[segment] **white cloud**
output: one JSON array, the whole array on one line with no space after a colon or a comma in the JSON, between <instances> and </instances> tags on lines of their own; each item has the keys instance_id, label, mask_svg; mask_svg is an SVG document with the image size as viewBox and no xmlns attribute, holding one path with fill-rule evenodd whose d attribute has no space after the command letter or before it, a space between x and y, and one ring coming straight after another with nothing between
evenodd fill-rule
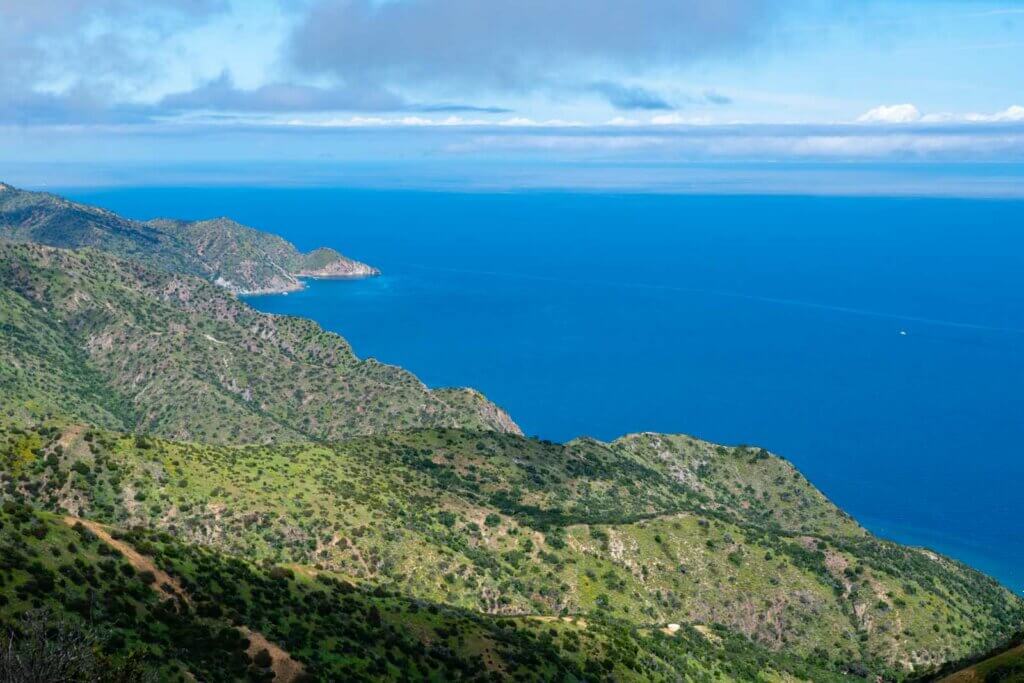
<instances>
[{"instance_id":1,"label":"white cloud","mask_svg":"<svg viewBox=\"0 0 1024 683\"><path fill-rule=\"evenodd\" d=\"M968 114L965 119L969 121L990 122L1019 122L1024 121L1024 106L1017 105L1013 105L1002 111L987 115L985 114Z\"/></svg>"},{"instance_id":2,"label":"white cloud","mask_svg":"<svg viewBox=\"0 0 1024 683\"><path fill-rule=\"evenodd\" d=\"M898 104L896 105L884 105L873 108L858 117L857 121L861 123L885 123L889 124L910 123L920 121L922 117L921 112L912 104Z\"/></svg>"},{"instance_id":3,"label":"white cloud","mask_svg":"<svg viewBox=\"0 0 1024 683\"><path fill-rule=\"evenodd\" d=\"M543 121L539 121L524 117L513 117L498 122L497 125L511 127L581 127L585 125L584 122L558 119L552 119Z\"/></svg>"},{"instance_id":4,"label":"white cloud","mask_svg":"<svg viewBox=\"0 0 1024 683\"><path fill-rule=\"evenodd\" d=\"M659 126L670 125L702 125L715 123L712 118L706 116L692 117L683 116L677 113L658 115L651 117L650 124Z\"/></svg>"},{"instance_id":5,"label":"white cloud","mask_svg":"<svg viewBox=\"0 0 1024 683\"><path fill-rule=\"evenodd\" d=\"M892 124L915 123L1005 123L1024 122L1024 106L1016 105L1011 106L1004 110L992 113L981 113L975 112L963 113L941 112L924 114L911 104L902 104L898 105L884 105L876 107L866 112L856 119L859 123L881 123Z\"/></svg>"}]
</instances>

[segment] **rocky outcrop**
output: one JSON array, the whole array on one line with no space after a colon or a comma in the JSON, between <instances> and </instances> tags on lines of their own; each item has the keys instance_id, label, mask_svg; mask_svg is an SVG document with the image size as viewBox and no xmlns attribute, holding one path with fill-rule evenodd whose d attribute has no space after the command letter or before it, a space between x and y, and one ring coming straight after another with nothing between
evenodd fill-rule
<instances>
[{"instance_id":1,"label":"rocky outcrop","mask_svg":"<svg viewBox=\"0 0 1024 683\"><path fill-rule=\"evenodd\" d=\"M378 269L361 262L341 257L321 268L313 269L307 268L296 274L299 277L322 278L361 278L381 275Z\"/></svg>"},{"instance_id":2,"label":"rocky outcrop","mask_svg":"<svg viewBox=\"0 0 1024 683\"><path fill-rule=\"evenodd\" d=\"M432 394L451 408L457 414L475 416L480 424L493 431L522 435L521 429L507 412L488 399L479 391L469 388L442 388L433 390ZM459 422L452 426L458 428L474 428L476 425Z\"/></svg>"},{"instance_id":3,"label":"rocky outcrop","mask_svg":"<svg viewBox=\"0 0 1024 683\"><path fill-rule=\"evenodd\" d=\"M377 276L381 274L378 269L367 264L349 258L330 248L319 248L302 256L302 267L294 274L298 277L316 278L355 279Z\"/></svg>"}]
</instances>

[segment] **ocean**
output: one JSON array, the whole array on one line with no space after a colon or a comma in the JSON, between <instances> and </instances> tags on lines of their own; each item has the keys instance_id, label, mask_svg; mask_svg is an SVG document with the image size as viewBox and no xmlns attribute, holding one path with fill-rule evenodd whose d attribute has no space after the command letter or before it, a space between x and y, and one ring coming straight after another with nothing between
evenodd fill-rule
<instances>
[{"instance_id":1,"label":"ocean","mask_svg":"<svg viewBox=\"0 0 1024 683\"><path fill-rule=\"evenodd\" d=\"M789 459L832 499L878 535L933 548L988 572L1020 592L1024 587L1024 286L1024 200L781 196L715 196L549 192L468 193L317 188L123 188L65 189L62 193L136 218L225 216L282 235L306 250L325 244L382 269L382 277L359 281L313 281L299 294L248 298L258 310L308 317L348 338L358 355L408 367L430 386L473 385L510 412L526 433L560 441L584 434L608 440L635 431L683 432L722 443L760 445Z\"/></svg>"}]
</instances>

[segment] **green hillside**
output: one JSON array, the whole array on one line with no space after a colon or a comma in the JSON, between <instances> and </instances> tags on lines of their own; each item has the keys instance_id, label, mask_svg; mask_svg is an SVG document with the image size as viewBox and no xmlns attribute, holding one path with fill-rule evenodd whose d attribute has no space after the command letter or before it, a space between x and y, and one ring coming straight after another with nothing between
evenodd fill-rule
<instances>
[{"instance_id":1,"label":"green hillside","mask_svg":"<svg viewBox=\"0 0 1024 683\"><path fill-rule=\"evenodd\" d=\"M791 656L771 652L721 628L702 631L687 627L670 634L600 617L494 616L408 597L385 588L356 584L332 572L246 561L201 546L180 544L171 535L140 530L120 531L7 502L0 509L0 546L4 551L0 580L0 621L12 636L0 646L0 668L8 664L11 653L27 656L41 642L58 646L75 660L61 671L71 680L398 680L573 680L672 681L684 677L697 681L794 680L840 681L849 679Z\"/></svg>"},{"instance_id":2,"label":"green hillside","mask_svg":"<svg viewBox=\"0 0 1024 683\"><path fill-rule=\"evenodd\" d=\"M359 585L494 616L583 617L659 632L674 623L744 637L769 652L785 653L832 672L868 671L895 678L993 647L1024 622L1024 605L1010 592L969 568L924 550L906 548L871 537L823 497L785 461L754 449L717 447L685 437L635 436L610 444L582 440L564 446L493 433L433 430L351 440L334 446L299 445L227 447L178 443L73 427L8 432L7 494L41 507L120 526L160 529L192 547L206 547L253 561L295 566L297 571L326 571Z\"/></svg>"},{"instance_id":3,"label":"green hillside","mask_svg":"<svg viewBox=\"0 0 1024 683\"><path fill-rule=\"evenodd\" d=\"M69 251L28 244L0 243L0 402L11 421L60 414L111 428L219 443L339 438L396 429L443 426L519 431L505 414L475 393L432 392L411 374L397 367L357 359L343 339L306 320L259 314L224 290L198 278L155 270L95 250Z\"/></svg>"},{"instance_id":4,"label":"green hillside","mask_svg":"<svg viewBox=\"0 0 1024 683\"><path fill-rule=\"evenodd\" d=\"M376 269L348 258L331 249L321 248L307 254L300 253L295 246L278 236L250 228L224 218L200 221L157 220L146 222L129 220L103 209L69 201L53 194L24 191L0 182L0 239L36 243L65 248L93 247L121 257L130 258L167 271L190 274L214 281L232 292L288 291L302 288L298 276L331 277L363 277L379 274Z\"/></svg>"},{"instance_id":5,"label":"green hillside","mask_svg":"<svg viewBox=\"0 0 1024 683\"><path fill-rule=\"evenodd\" d=\"M296 247L279 236L253 229L226 218L200 221L154 220L146 224L183 240L205 262L211 264L211 279L231 290L251 293L295 290L302 287L299 277L365 277L380 274L376 269L345 257L333 249L321 248L305 254L298 251Z\"/></svg>"},{"instance_id":6,"label":"green hillside","mask_svg":"<svg viewBox=\"0 0 1024 683\"><path fill-rule=\"evenodd\" d=\"M334 251L300 255L287 242L227 221L135 223L89 207L0 186L0 263L0 681L73 680L352 680L769 681L914 680L994 650L1024 628L1024 600L969 567L932 552L878 540L827 499L787 461L760 448L716 445L683 435L634 434L606 443L584 437L562 444L523 437L510 417L474 389L429 389L406 370L355 357L345 340L307 320L260 314L231 291L295 274L340 275ZM75 251L38 244L35 240L76 245Z\"/></svg>"},{"instance_id":7,"label":"green hillside","mask_svg":"<svg viewBox=\"0 0 1024 683\"><path fill-rule=\"evenodd\" d=\"M1021 683L1024 679L1024 645L1018 645L1014 647L947 675L938 678L939 683Z\"/></svg>"}]
</instances>

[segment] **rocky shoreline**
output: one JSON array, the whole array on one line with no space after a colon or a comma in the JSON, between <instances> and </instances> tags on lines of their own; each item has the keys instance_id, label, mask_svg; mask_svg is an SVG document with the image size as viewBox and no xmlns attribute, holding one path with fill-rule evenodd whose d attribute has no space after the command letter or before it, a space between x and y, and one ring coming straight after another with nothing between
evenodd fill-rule
<instances>
[{"instance_id":1,"label":"rocky shoreline","mask_svg":"<svg viewBox=\"0 0 1024 683\"><path fill-rule=\"evenodd\" d=\"M380 270L362 263L356 262L360 268L348 273L332 273L328 274L320 273L302 272L290 276L291 282L287 284L253 290L243 290L234 288L231 284L218 282L217 284L233 290L237 296L247 296L282 295L304 290L306 287L305 280L358 280L381 276Z\"/></svg>"}]
</instances>

